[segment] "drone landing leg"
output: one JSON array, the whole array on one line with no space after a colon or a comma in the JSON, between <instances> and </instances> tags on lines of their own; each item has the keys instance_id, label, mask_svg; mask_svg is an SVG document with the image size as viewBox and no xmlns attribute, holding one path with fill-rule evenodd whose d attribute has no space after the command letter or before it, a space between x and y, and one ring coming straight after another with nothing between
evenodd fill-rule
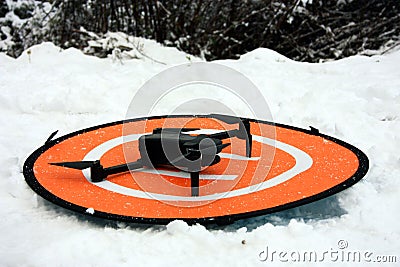
<instances>
[{"instance_id":1,"label":"drone landing leg","mask_svg":"<svg viewBox=\"0 0 400 267\"><path fill-rule=\"evenodd\" d=\"M191 195L194 196L199 196L199 172L190 172L191 182Z\"/></svg>"},{"instance_id":2,"label":"drone landing leg","mask_svg":"<svg viewBox=\"0 0 400 267\"><path fill-rule=\"evenodd\" d=\"M252 135L248 135L248 139L246 141L246 156L249 158L251 158L252 150Z\"/></svg>"},{"instance_id":3,"label":"drone landing leg","mask_svg":"<svg viewBox=\"0 0 400 267\"><path fill-rule=\"evenodd\" d=\"M240 123L239 126L239 132L241 132L243 136L242 135L242 139L244 137L246 141L246 156L250 158L252 153L252 136L250 130L250 121L246 119L244 120L242 120L243 126Z\"/></svg>"}]
</instances>

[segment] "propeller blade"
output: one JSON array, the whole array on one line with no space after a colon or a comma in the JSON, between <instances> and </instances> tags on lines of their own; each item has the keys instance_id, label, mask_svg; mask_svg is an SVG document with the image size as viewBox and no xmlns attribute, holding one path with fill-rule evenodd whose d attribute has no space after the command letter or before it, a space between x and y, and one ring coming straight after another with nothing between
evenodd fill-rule
<instances>
[{"instance_id":1,"label":"propeller blade","mask_svg":"<svg viewBox=\"0 0 400 267\"><path fill-rule=\"evenodd\" d=\"M153 131L153 133L162 133L160 132L169 133L175 133L186 132L191 131L200 130L200 128L155 128Z\"/></svg>"},{"instance_id":2,"label":"propeller blade","mask_svg":"<svg viewBox=\"0 0 400 267\"><path fill-rule=\"evenodd\" d=\"M51 165L59 166L69 168L80 170L87 169L85 168L90 168L90 178L92 182L100 182L106 179L110 175L126 172L130 170L137 169L143 167L143 162L139 159L138 161L123 164L105 168L101 165L99 160L93 161L86 161L66 162L48 163Z\"/></svg>"},{"instance_id":3,"label":"propeller blade","mask_svg":"<svg viewBox=\"0 0 400 267\"><path fill-rule=\"evenodd\" d=\"M45 144L47 144L51 142L54 137L58 132L58 130L57 130L53 132L48 138L45 142Z\"/></svg>"},{"instance_id":4,"label":"propeller blade","mask_svg":"<svg viewBox=\"0 0 400 267\"><path fill-rule=\"evenodd\" d=\"M231 143L227 143L225 144L217 145L217 153L221 152L223 149L231 145Z\"/></svg>"},{"instance_id":5,"label":"propeller blade","mask_svg":"<svg viewBox=\"0 0 400 267\"><path fill-rule=\"evenodd\" d=\"M185 132L192 131L200 130L200 128L183 128L182 127L181 132Z\"/></svg>"},{"instance_id":6,"label":"propeller blade","mask_svg":"<svg viewBox=\"0 0 400 267\"><path fill-rule=\"evenodd\" d=\"M59 166L69 168L80 170L81 170L92 167L96 164L96 161L76 161L74 162L66 162L48 163L51 165Z\"/></svg>"},{"instance_id":7,"label":"propeller blade","mask_svg":"<svg viewBox=\"0 0 400 267\"><path fill-rule=\"evenodd\" d=\"M241 119L240 118L229 115L219 114L210 114L210 116L214 118L222 121L226 123L231 124L240 123L241 121Z\"/></svg>"}]
</instances>

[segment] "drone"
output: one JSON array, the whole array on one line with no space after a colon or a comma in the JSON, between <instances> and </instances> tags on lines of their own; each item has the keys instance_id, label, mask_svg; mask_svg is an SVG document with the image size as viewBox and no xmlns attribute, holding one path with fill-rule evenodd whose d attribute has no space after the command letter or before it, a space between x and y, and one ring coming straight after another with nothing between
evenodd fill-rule
<instances>
[{"instance_id":1,"label":"drone","mask_svg":"<svg viewBox=\"0 0 400 267\"><path fill-rule=\"evenodd\" d=\"M140 158L136 161L104 168L101 164L100 160L90 161L60 162L48 163L52 165L81 170L90 168L90 178L91 182L96 183L104 181L108 176L144 168L170 167L177 168L190 173L191 185L191 196L195 197L199 195L199 174L203 168L220 163L220 156L218 155L222 150L230 145L230 143L223 143L223 140L235 137L239 139L246 140L246 157L251 157L252 145L252 136L250 132L250 120L242 118L219 114L211 114L208 116L222 121L228 124L238 124L238 129L236 129L209 134L191 134L186 132L201 130L200 128L157 128L153 129L152 133L140 136L138 140L139 146Z\"/></svg>"}]
</instances>

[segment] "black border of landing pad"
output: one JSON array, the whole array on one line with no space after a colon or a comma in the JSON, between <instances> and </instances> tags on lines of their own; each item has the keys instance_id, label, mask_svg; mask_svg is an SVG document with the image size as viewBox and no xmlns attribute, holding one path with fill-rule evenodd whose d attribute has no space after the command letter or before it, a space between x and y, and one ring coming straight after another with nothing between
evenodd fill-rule
<instances>
[{"instance_id":1,"label":"black border of landing pad","mask_svg":"<svg viewBox=\"0 0 400 267\"><path fill-rule=\"evenodd\" d=\"M182 220L190 224L200 223L201 224L230 224L237 220L268 214L296 207L306 204L328 197L345 189L355 184L365 176L369 168L369 161L366 155L359 149L345 142L330 136L320 133L314 127L309 130L277 123L253 119L248 119L252 122L260 123L290 129L312 135L317 135L334 142L352 151L357 157L359 161L359 166L357 170L353 175L343 182L327 190L307 198L271 208L260 210L216 217L192 218L188 219L182 218L146 218L127 216L96 211L92 215L86 212L87 208L66 201L58 197L47 190L39 183L34 174L33 169L34 164L41 154L56 144L69 138L77 135L102 128L130 122L145 120L150 120L164 118L181 118L185 117L190 118L213 118L213 115L167 115L161 116L143 117L113 122L92 127L77 131L63 136L53 140L48 140L43 146L39 148L30 155L24 163L23 172L27 184L38 194L45 199L57 205L67 209L87 215L112 220L138 223L157 224L166 224L174 220Z\"/></svg>"}]
</instances>

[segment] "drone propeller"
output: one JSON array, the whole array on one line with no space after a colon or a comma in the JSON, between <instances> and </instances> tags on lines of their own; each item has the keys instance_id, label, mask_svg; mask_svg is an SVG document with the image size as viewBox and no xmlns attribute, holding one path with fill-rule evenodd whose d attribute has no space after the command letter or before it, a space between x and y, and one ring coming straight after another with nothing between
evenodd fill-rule
<instances>
[{"instance_id":1,"label":"drone propeller","mask_svg":"<svg viewBox=\"0 0 400 267\"><path fill-rule=\"evenodd\" d=\"M124 172L135 169L142 168L143 164L141 160L137 160L137 161L119 165L105 168L101 165L99 160L94 161L82 161L68 162L48 163L51 165L59 166L69 168L80 170L87 169L85 168L90 168L90 178L92 182L99 182L103 181L106 177L110 175Z\"/></svg>"},{"instance_id":2,"label":"drone propeller","mask_svg":"<svg viewBox=\"0 0 400 267\"><path fill-rule=\"evenodd\" d=\"M217 150L217 153L221 152L223 149L231 145L231 143L227 143L225 144L221 144L216 146Z\"/></svg>"},{"instance_id":3,"label":"drone propeller","mask_svg":"<svg viewBox=\"0 0 400 267\"><path fill-rule=\"evenodd\" d=\"M95 160L97 161L84 161L68 162L48 163L51 165L59 166L69 168L80 170L87 169L85 168L90 168L90 178L92 182L98 182L102 181L109 175L102 165L101 165L99 160Z\"/></svg>"},{"instance_id":4,"label":"drone propeller","mask_svg":"<svg viewBox=\"0 0 400 267\"><path fill-rule=\"evenodd\" d=\"M229 115L217 114L210 114L210 116L214 118L222 121L226 123L231 124L240 123L241 121L241 119L240 118Z\"/></svg>"},{"instance_id":5,"label":"drone propeller","mask_svg":"<svg viewBox=\"0 0 400 267\"><path fill-rule=\"evenodd\" d=\"M200 128L156 128L154 129L153 130L153 134L156 133L174 133L179 134L181 132L186 132L191 131L200 130Z\"/></svg>"},{"instance_id":6,"label":"drone propeller","mask_svg":"<svg viewBox=\"0 0 400 267\"><path fill-rule=\"evenodd\" d=\"M75 169L80 170L81 170L92 167L96 165L96 161L76 161L74 162L66 162L48 163L51 165L58 166Z\"/></svg>"}]
</instances>

